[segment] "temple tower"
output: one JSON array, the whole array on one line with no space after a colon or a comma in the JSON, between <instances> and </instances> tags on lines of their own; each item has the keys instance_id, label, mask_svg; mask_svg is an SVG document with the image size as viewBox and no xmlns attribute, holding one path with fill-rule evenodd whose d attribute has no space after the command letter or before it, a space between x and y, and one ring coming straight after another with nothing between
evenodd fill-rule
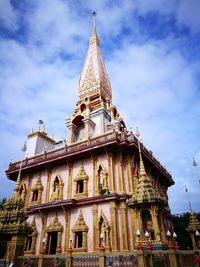
<instances>
[{"instance_id":1,"label":"temple tower","mask_svg":"<svg viewBox=\"0 0 200 267\"><path fill-rule=\"evenodd\" d=\"M78 99L73 114L67 118L66 125L68 130L66 140L56 141L47 134L41 125L38 130L28 135L26 156L21 165L19 160L11 162L6 172L9 179L16 181L19 168L22 172L19 195L24 199L26 210L33 228L33 233L28 235L25 244L25 255L65 254L69 251L73 253L99 253L103 248L108 252L113 252L117 253L134 251L137 246L137 230L139 229L144 237L144 232L149 231L149 240L155 248L162 247L167 230L171 227L171 215L168 203L167 193L168 187L174 184L172 177L154 156L139 140L139 135L127 130L125 122L112 102L112 90L100 50L100 42L96 29L96 15L94 12L92 33L89 39L88 51L78 84ZM32 247L30 240L35 243Z\"/></svg>"}]
</instances>

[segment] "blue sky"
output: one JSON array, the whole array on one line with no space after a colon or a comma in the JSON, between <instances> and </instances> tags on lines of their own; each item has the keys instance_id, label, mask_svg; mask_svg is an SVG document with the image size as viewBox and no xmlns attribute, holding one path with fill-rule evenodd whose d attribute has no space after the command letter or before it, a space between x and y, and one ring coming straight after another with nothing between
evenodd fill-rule
<instances>
[{"instance_id":1,"label":"blue sky","mask_svg":"<svg viewBox=\"0 0 200 267\"><path fill-rule=\"evenodd\" d=\"M154 154L171 173L176 183L169 191L170 205L173 213L188 211L188 202L184 187L188 188L193 209L199 212L200 195L197 177L200 173L200 151L199 144L200 126L199 122L200 110L200 1L196 0L138 0L114 1L102 0L94 1L35 0L31 1L23 0L0 0L0 159L0 198L7 197L12 193L13 182L8 181L5 175L5 170L8 166L10 159L18 159L22 157L21 150L27 135L32 128L36 129L38 120L45 120L47 132L58 140L67 136L65 121L67 114L72 114L77 98L77 86L79 77L85 57L92 25L91 13L95 10L97 14L97 29L101 42L101 47L113 90L113 103L117 106L129 129L138 126L140 130L143 142L147 148L152 150ZM195 169L192 165L193 156L199 164Z\"/></svg>"}]
</instances>

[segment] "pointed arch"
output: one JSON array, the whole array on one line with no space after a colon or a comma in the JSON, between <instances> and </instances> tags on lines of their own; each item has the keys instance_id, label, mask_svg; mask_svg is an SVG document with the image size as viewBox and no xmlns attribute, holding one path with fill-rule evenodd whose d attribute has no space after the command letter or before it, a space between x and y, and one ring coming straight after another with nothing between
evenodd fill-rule
<instances>
[{"instance_id":1,"label":"pointed arch","mask_svg":"<svg viewBox=\"0 0 200 267\"><path fill-rule=\"evenodd\" d=\"M63 182L61 176L57 173L54 179L53 178L52 186L52 190L51 199L52 201L57 200L62 200L63 198Z\"/></svg>"},{"instance_id":2,"label":"pointed arch","mask_svg":"<svg viewBox=\"0 0 200 267\"><path fill-rule=\"evenodd\" d=\"M79 169L78 173L74 179L72 180L74 181L76 185L75 188L74 197L78 198L81 197L87 197L88 195L88 181L89 177L86 173L83 163L83 161Z\"/></svg>"},{"instance_id":3,"label":"pointed arch","mask_svg":"<svg viewBox=\"0 0 200 267\"><path fill-rule=\"evenodd\" d=\"M39 175L37 181L31 189L32 193L31 199L31 203L35 205L36 204L40 204L41 202L42 196L43 186L41 181L41 177Z\"/></svg>"},{"instance_id":4,"label":"pointed arch","mask_svg":"<svg viewBox=\"0 0 200 267\"><path fill-rule=\"evenodd\" d=\"M73 249L74 251L85 252L87 251L88 244L87 243L87 233L89 229L85 222L82 211L82 208L80 211L76 222L72 229L73 235Z\"/></svg>"}]
</instances>

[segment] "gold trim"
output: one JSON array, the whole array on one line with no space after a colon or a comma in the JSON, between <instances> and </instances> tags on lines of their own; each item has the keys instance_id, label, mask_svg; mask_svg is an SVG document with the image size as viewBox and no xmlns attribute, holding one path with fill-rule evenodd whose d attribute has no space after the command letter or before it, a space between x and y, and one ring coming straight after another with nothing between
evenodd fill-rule
<instances>
[{"instance_id":1,"label":"gold trim","mask_svg":"<svg viewBox=\"0 0 200 267\"><path fill-rule=\"evenodd\" d=\"M97 249L98 232L98 206L97 204L93 204L93 211L92 209L93 213L93 251L96 251Z\"/></svg>"},{"instance_id":2,"label":"gold trim","mask_svg":"<svg viewBox=\"0 0 200 267\"><path fill-rule=\"evenodd\" d=\"M46 190L45 203L49 202L50 187L51 181L51 170L47 168L46 171L47 181Z\"/></svg>"},{"instance_id":3,"label":"gold trim","mask_svg":"<svg viewBox=\"0 0 200 267\"><path fill-rule=\"evenodd\" d=\"M119 209L121 225L121 231L120 231L122 243L122 251L127 251L129 250L128 237L127 220L127 208L125 202L121 202L119 205Z\"/></svg>"},{"instance_id":4,"label":"gold trim","mask_svg":"<svg viewBox=\"0 0 200 267\"><path fill-rule=\"evenodd\" d=\"M110 151L107 152L108 164L108 168L110 184L109 189L110 187L110 193L116 193L115 186L114 174L113 167L113 153Z\"/></svg>"},{"instance_id":5,"label":"gold trim","mask_svg":"<svg viewBox=\"0 0 200 267\"><path fill-rule=\"evenodd\" d=\"M118 251L118 237L117 232L118 234L117 227L117 205L115 201L111 201L110 204L110 209L111 225L111 237L112 251Z\"/></svg>"},{"instance_id":6,"label":"gold trim","mask_svg":"<svg viewBox=\"0 0 200 267\"><path fill-rule=\"evenodd\" d=\"M40 251L39 249L40 254L41 254L43 255L45 251L45 249L43 245L43 240L45 237L45 232L47 221L47 216L46 214L44 215L41 214L42 229L40 239Z\"/></svg>"},{"instance_id":7,"label":"gold trim","mask_svg":"<svg viewBox=\"0 0 200 267\"><path fill-rule=\"evenodd\" d=\"M130 154L129 156L128 154L127 159L127 163L128 161L127 168L128 184L129 185L128 188L128 192L129 194L133 194L134 188L133 181L132 166L132 160L133 160Z\"/></svg>"},{"instance_id":8,"label":"gold trim","mask_svg":"<svg viewBox=\"0 0 200 267\"><path fill-rule=\"evenodd\" d=\"M125 193L124 188L124 184L123 169L123 164L122 151L120 151L118 157L117 163L118 167L119 179L119 193L123 193L121 194Z\"/></svg>"},{"instance_id":9,"label":"gold trim","mask_svg":"<svg viewBox=\"0 0 200 267\"><path fill-rule=\"evenodd\" d=\"M68 186L67 197L70 198L72 197L72 183L73 169L73 162L68 162Z\"/></svg>"},{"instance_id":10,"label":"gold trim","mask_svg":"<svg viewBox=\"0 0 200 267\"><path fill-rule=\"evenodd\" d=\"M69 247L70 231L70 210L66 210L64 207L63 209L65 220L65 226L64 241L64 252L67 252Z\"/></svg>"},{"instance_id":11,"label":"gold trim","mask_svg":"<svg viewBox=\"0 0 200 267\"><path fill-rule=\"evenodd\" d=\"M32 174L29 174L28 179L28 187L26 199L25 204L26 209L28 207L30 202L31 202L30 198L31 194L32 180Z\"/></svg>"}]
</instances>

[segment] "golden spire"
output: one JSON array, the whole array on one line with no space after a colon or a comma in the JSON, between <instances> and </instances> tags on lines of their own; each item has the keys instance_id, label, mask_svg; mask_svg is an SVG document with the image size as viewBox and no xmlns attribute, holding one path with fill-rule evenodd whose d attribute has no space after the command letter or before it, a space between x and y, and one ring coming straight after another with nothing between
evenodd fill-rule
<instances>
[{"instance_id":1,"label":"golden spire","mask_svg":"<svg viewBox=\"0 0 200 267\"><path fill-rule=\"evenodd\" d=\"M133 195L128 201L128 205L132 205L144 203L156 203L160 202L164 204L165 200L155 188L153 188L152 184L146 172L143 161L142 156L140 144L140 139L139 141L140 134L137 128L136 129L136 136L138 140L138 144L140 163L140 170L138 182L136 189L136 190Z\"/></svg>"},{"instance_id":2,"label":"golden spire","mask_svg":"<svg viewBox=\"0 0 200 267\"><path fill-rule=\"evenodd\" d=\"M189 207L190 218L189 220L188 229L187 227L188 232L195 232L196 230L200 230L200 223L195 214L192 208L192 206L190 200L189 193L187 188L185 185L185 190L187 194Z\"/></svg>"},{"instance_id":3,"label":"golden spire","mask_svg":"<svg viewBox=\"0 0 200 267\"><path fill-rule=\"evenodd\" d=\"M191 205L190 201L189 203L190 211L190 217L189 221L188 228L187 227L188 232L195 232L196 230L200 230L200 223L198 219L197 218L197 217L193 211Z\"/></svg>"},{"instance_id":4,"label":"golden spire","mask_svg":"<svg viewBox=\"0 0 200 267\"><path fill-rule=\"evenodd\" d=\"M107 98L111 103L112 97L112 92L110 83L109 79L101 53L100 48L100 43L99 39L97 35L96 26L96 12L93 12L93 21L92 32L91 36L89 40L89 45L88 50L85 61L79 81L78 86L79 101L81 102L87 98L89 101L95 97L94 109L102 106L102 100L105 102ZM90 107L93 109L93 106Z\"/></svg>"},{"instance_id":5,"label":"golden spire","mask_svg":"<svg viewBox=\"0 0 200 267\"><path fill-rule=\"evenodd\" d=\"M138 140L139 157L140 161L140 177L147 177L146 171L144 165L141 152L140 141L140 134L138 129L136 126L136 136Z\"/></svg>"},{"instance_id":6,"label":"golden spire","mask_svg":"<svg viewBox=\"0 0 200 267\"><path fill-rule=\"evenodd\" d=\"M14 198L18 198L21 196L19 195L21 180L21 172L23 160L23 158L20 163L19 173L18 174L16 182L14 189L13 196Z\"/></svg>"},{"instance_id":7,"label":"golden spire","mask_svg":"<svg viewBox=\"0 0 200 267\"><path fill-rule=\"evenodd\" d=\"M100 41L97 35L96 26L96 12L94 12L92 13L93 17L93 21L92 34L89 41L90 44L96 43L99 47L100 43Z\"/></svg>"}]
</instances>

